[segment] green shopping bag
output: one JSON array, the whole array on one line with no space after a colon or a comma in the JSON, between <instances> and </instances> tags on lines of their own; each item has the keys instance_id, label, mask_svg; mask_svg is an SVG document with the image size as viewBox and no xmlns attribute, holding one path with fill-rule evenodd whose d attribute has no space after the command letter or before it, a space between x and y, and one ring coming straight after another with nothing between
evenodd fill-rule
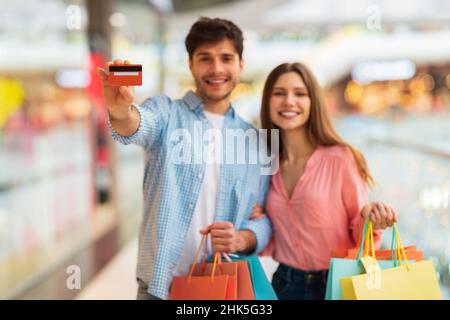
<instances>
[{"instance_id":1,"label":"green shopping bag","mask_svg":"<svg viewBox=\"0 0 450 320\"><path fill-rule=\"evenodd\" d=\"M244 256L232 257L232 260L236 261L243 260L247 261L251 275L253 288L255 296L255 300L278 300L275 292L272 286L265 273L258 256L252 255L254 256Z\"/></svg>"},{"instance_id":2,"label":"green shopping bag","mask_svg":"<svg viewBox=\"0 0 450 320\"><path fill-rule=\"evenodd\" d=\"M357 259L352 259L332 258L330 261L330 266L328 274L325 300L343 300L340 282L340 279L360 275L366 273L365 269L361 261L363 245L365 241L368 226L368 222L365 222L363 230L363 238L362 238ZM380 268L385 269L396 267L398 266L398 259L393 257L391 260L378 261ZM395 232L393 233L392 243L396 243ZM416 261L410 261L411 263ZM390 247L393 248L393 245Z\"/></svg>"}]
</instances>

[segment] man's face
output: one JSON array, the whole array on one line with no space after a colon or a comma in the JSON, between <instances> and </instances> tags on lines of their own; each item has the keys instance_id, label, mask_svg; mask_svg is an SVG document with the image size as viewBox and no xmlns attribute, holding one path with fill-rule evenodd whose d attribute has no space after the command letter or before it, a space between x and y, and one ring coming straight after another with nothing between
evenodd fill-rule
<instances>
[{"instance_id":1,"label":"man's face","mask_svg":"<svg viewBox=\"0 0 450 320\"><path fill-rule=\"evenodd\" d=\"M233 90L236 86L243 68L243 61L239 59L239 56L230 40L226 39L216 43L207 43L200 46L195 50L193 55L189 62L190 69L195 81L197 90L196 91L200 98L213 102L217 102L229 98Z\"/></svg>"}]
</instances>

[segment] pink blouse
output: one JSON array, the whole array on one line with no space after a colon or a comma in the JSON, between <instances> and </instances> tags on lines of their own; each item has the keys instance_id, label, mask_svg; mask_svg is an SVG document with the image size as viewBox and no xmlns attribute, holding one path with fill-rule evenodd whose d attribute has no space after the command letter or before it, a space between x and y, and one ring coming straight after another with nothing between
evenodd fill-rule
<instances>
[{"instance_id":1,"label":"pink blouse","mask_svg":"<svg viewBox=\"0 0 450 320\"><path fill-rule=\"evenodd\" d=\"M353 248L357 245L364 221L360 214L360 210L367 202L367 191L366 186L359 173L351 153L341 146L317 147L307 162L303 174L299 179L289 200L279 169L272 179L266 204L266 210L272 221L273 227L273 238L263 254L269 254L277 261L295 268L307 271L312 271L328 269L332 250L339 249ZM381 230L376 230L374 234L377 249L381 241Z\"/></svg>"}]
</instances>

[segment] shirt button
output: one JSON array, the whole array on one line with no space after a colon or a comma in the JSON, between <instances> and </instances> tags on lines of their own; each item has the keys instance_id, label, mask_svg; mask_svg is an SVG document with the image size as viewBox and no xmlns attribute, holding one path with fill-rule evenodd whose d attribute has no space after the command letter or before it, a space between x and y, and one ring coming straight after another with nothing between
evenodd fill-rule
<instances>
[{"instance_id":1,"label":"shirt button","mask_svg":"<svg viewBox=\"0 0 450 320\"><path fill-rule=\"evenodd\" d=\"M199 174L198 177L199 180L203 179L202 178L202 174Z\"/></svg>"},{"instance_id":2,"label":"shirt button","mask_svg":"<svg viewBox=\"0 0 450 320\"><path fill-rule=\"evenodd\" d=\"M192 209L193 207L193 205L191 204L189 204L189 208Z\"/></svg>"}]
</instances>

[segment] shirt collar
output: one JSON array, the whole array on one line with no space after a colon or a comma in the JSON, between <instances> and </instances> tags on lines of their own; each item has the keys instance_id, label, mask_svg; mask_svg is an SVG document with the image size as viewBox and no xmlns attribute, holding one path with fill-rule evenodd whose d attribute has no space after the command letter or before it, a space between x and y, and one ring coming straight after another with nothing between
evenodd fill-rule
<instances>
[{"instance_id":1,"label":"shirt collar","mask_svg":"<svg viewBox=\"0 0 450 320\"><path fill-rule=\"evenodd\" d=\"M201 99L191 90L190 90L184 95L183 100L187 105L190 109L191 111L198 112L203 111L203 103ZM235 111L233 106L231 102L229 110L226 112L225 117L229 117L234 118L235 116Z\"/></svg>"},{"instance_id":2,"label":"shirt collar","mask_svg":"<svg viewBox=\"0 0 450 320\"><path fill-rule=\"evenodd\" d=\"M190 90L184 95L183 99L184 101L191 110L194 111L198 109L198 108L202 108L203 104L200 98L191 90Z\"/></svg>"}]
</instances>

